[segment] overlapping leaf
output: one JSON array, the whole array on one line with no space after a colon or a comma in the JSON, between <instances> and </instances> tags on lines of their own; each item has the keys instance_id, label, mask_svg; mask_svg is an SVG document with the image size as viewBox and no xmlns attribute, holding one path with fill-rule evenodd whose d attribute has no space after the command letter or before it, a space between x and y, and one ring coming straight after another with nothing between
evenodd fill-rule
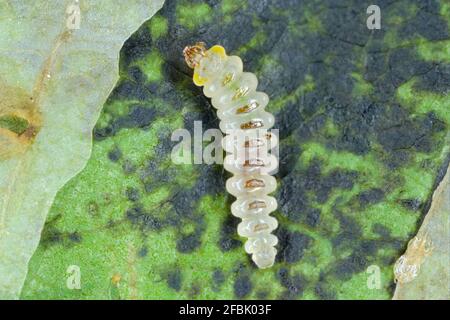
<instances>
[{"instance_id":1,"label":"overlapping leaf","mask_svg":"<svg viewBox=\"0 0 450 320\"><path fill-rule=\"evenodd\" d=\"M119 51L126 38L161 7L163 0L138 0L124 2L94 1L0 1L0 203L0 298L18 298L26 274L28 262L37 247L48 210L58 189L84 166L91 153L92 130L103 104L118 78L118 61Z\"/></svg>"}]
</instances>

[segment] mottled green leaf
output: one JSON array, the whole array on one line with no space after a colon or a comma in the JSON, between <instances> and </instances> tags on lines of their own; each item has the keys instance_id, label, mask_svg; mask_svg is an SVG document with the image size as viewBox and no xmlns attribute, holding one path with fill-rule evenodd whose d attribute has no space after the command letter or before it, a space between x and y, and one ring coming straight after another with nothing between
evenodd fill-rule
<instances>
[{"instance_id":1,"label":"mottled green leaf","mask_svg":"<svg viewBox=\"0 0 450 320\"><path fill-rule=\"evenodd\" d=\"M331 1L232 1L167 1L156 18L145 24L126 42L121 52L121 78L105 105L95 129L93 153L86 167L60 191L50 212L41 243L32 260L22 298L107 299L257 298L280 299L391 299L394 287L393 264L402 253L428 210L433 191L443 176L449 160L450 104L447 96L449 73L449 7L445 1L381 1L382 30L367 30L367 4L355 0ZM280 206L274 214L281 224L276 233L280 239L278 261L270 270L257 270L243 249L243 240L237 236L236 226L239 221L230 215L230 206L234 199L225 192L226 173L220 165L177 166L170 161L171 133L179 127L193 131L193 121L202 119L204 128L218 128L218 121L209 101L192 82L192 71L185 65L182 55L183 46L203 40L209 45L222 44L229 53L241 56L246 70L254 72L260 80L259 88L272 98L268 109L275 114L281 138L277 199ZM73 264L81 269L81 290L72 290L66 287L67 270Z\"/></svg>"}]
</instances>

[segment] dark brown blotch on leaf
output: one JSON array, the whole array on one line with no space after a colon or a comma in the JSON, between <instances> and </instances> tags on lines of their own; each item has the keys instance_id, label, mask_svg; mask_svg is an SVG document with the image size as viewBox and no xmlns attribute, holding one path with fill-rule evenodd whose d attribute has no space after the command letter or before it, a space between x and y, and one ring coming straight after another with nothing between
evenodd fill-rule
<instances>
[{"instance_id":1,"label":"dark brown blotch on leaf","mask_svg":"<svg viewBox=\"0 0 450 320\"><path fill-rule=\"evenodd\" d=\"M0 160L9 158L25 152L34 141L41 127L42 121L41 115L33 97L20 87L12 87L0 80Z\"/></svg>"}]
</instances>

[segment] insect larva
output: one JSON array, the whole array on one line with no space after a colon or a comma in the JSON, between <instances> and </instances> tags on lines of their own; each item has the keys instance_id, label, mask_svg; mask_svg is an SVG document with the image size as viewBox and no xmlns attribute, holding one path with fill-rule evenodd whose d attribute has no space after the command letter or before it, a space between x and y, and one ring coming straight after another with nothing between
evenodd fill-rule
<instances>
[{"instance_id":1,"label":"insect larva","mask_svg":"<svg viewBox=\"0 0 450 320\"><path fill-rule=\"evenodd\" d=\"M226 183L226 190L237 198L231 207L231 211L234 216L241 218L242 222L238 226L238 235L249 238L245 244L245 251L252 255L252 259L259 268L267 268L273 265L277 251L275 247L279 240L271 232L276 229L278 225L277 220L268 215L277 208L277 202L275 198L267 195L276 190L276 179L269 174L278 167L277 157L267 152L278 143L276 136L267 132L274 124L274 119L273 115L264 110L269 100L267 94L256 91L258 81L254 74L247 72L243 72L243 65L241 59L236 56L227 56L223 47L216 45L207 50L202 42L184 49L184 53L187 64L194 69L194 83L199 86L203 86L203 91L206 96L211 98L212 104L217 110L217 114L220 121L220 129L226 134L222 142L224 148L227 153L224 163L224 168L234 174Z\"/></svg>"}]
</instances>

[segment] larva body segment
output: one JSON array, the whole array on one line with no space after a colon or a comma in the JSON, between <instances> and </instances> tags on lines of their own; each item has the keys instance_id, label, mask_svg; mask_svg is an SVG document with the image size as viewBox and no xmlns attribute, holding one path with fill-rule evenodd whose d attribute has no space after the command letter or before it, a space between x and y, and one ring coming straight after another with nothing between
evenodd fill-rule
<instances>
[{"instance_id":1,"label":"larva body segment","mask_svg":"<svg viewBox=\"0 0 450 320\"><path fill-rule=\"evenodd\" d=\"M238 235L249 238L245 244L245 251L252 255L252 259L259 268L268 268L273 265L277 251L275 247L279 240L271 232L276 229L278 225L277 220L268 214L277 209L277 202L275 198L268 195L276 189L276 179L269 174L278 167L278 161L276 157L268 152L278 144L277 137L267 131L274 125L274 116L265 110L270 99L265 93L256 91L258 80L254 74L243 71L242 60L236 56L227 56L223 47L219 46L214 46L207 50L201 42L194 46L188 47L184 50L186 61L190 67L194 68L194 83L199 86L203 86L203 93L210 98L220 120L220 129L226 134L222 142L224 149L227 153L224 162L225 169L234 175L226 181L226 190L237 198L231 207L231 211L234 216L241 218L242 222L238 226Z\"/></svg>"}]
</instances>

